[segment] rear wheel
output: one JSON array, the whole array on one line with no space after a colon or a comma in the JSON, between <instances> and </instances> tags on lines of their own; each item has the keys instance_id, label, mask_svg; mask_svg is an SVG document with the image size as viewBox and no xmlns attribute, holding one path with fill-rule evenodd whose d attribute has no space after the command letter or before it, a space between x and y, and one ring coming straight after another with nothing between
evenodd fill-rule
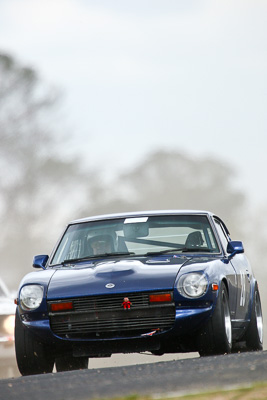
<instances>
[{"instance_id":1,"label":"rear wheel","mask_svg":"<svg viewBox=\"0 0 267 400\"><path fill-rule=\"evenodd\" d=\"M55 359L57 360L55 362L57 372L69 371L73 370L86 369L88 368L88 357L74 357L71 355L66 355Z\"/></svg>"},{"instance_id":2,"label":"rear wheel","mask_svg":"<svg viewBox=\"0 0 267 400\"><path fill-rule=\"evenodd\" d=\"M46 373L51 373L53 369L54 361L53 356L49 353L49 349L42 343L31 334L28 329L22 323L17 309L15 323L15 347L17 363L19 371L23 375L30 375Z\"/></svg>"},{"instance_id":3,"label":"rear wheel","mask_svg":"<svg viewBox=\"0 0 267 400\"><path fill-rule=\"evenodd\" d=\"M217 303L216 307L212 316L201 331L198 337L198 349L200 356L204 356L209 355L230 353L232 346L232 328L230 314L228 294L225 284L222 282L220 286L220 290L218 296Z\"/></svg>"},{"instance_id":4,"label":"rear wheel","mask_svg":"<svg viewBox=\"0 0 267 400\"><path fill-rule=\"evenodd\" d=\"M246 346L247 350L263 350L263 321L261 305L260 296L257 284L256 283L255 287L252 307L250 323L245 337L246 341Z\"/></svg>"}]
</instances>

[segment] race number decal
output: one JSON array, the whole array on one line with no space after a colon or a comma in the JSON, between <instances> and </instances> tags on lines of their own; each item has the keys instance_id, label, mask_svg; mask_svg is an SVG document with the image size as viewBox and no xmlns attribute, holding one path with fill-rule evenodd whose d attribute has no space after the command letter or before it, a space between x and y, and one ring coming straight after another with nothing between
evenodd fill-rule
<instances>
[{"instance_id":1,"label":"race number decal","mask_svg":"<svg viewBox=\"0 0 267 400\"><path fill-rule=\"evenodd\" d=\"M240 275L241 287L240 304L240 306L244 307L245 305L246 288L246 280L245 275L242 271Z\"/></svg>"}]
</instances>

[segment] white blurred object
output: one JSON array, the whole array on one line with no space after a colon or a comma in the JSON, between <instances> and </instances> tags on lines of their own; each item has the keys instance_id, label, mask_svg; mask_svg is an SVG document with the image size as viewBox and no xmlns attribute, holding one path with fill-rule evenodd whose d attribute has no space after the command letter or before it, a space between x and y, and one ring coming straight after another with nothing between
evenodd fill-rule
<instances>
[{"instance_id":1,"label":"white blurred object","mask_svg":"<svg viewBox=\"0 0 267 400\"><path fill-rule=\"evenodd\" d=\"M14 341L14 333L15 313L16 307L12 298L12 296L2 279L0 277L0 345L4 344L5 345L13 345Z\"/></svg>"}]
</instances>

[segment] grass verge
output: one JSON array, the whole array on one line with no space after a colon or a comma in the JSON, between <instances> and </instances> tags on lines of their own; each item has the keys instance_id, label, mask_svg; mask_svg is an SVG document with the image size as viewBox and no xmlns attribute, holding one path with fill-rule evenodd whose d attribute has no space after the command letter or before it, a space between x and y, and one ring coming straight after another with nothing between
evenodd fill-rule
<instances>
[{"instance_id":1,"label":"grass verge","mask_svg":"<svg viewBox=\"0 0 267 400\"><path fill-rule=\"evenodd\" d=\"M112 400L267 400L267 382L262 383L258 383L244 387L237 388L233 389L229 389L205 392L196 394L180 395L179 394L170 396L166 395L159 396L155 397L133 395L125 397L115 398Z\"/></svg>"}]
</instances>

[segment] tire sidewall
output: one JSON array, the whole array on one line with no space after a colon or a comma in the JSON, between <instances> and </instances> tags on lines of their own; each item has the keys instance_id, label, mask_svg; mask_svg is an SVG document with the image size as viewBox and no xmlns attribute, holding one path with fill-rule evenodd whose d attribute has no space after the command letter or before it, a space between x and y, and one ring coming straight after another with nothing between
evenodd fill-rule
<instances>
[{"instance_id":1,"label":"tire sidewall","mask_svg":"<svg viewBox=\"0 0 267 400\"><path fill-rule=\"evenodd\" d=\"M198 351L201 356L223 354L231 352L232 344L232 339L230 343L229 343L226 332L225 319L225 310L229 310L227 312L230 317L228 294L225 283L221 282L218 294L217 301L214 311L212 315L208 321L201 330L199 334L197 339L198 343Z\"/></svg>"},{"instance_id":2,"label":"tire sidewall","mask_svg":"<svg viewBox=\"0 0 267 400\"><path fill-rule=\"evenodd\" d=\"M28 328L24 327L17 308L16 312L15 323L15 349L18 368L22 375L31 375L44 373L48 373L52 372L54 363L54 358L52 354L50 349L48 349L30 333Z\"/></svg>"},{"instance_id":3,"label":"tire sidewall","mask_svg":"<svg viewBox=\"0 0 267 400\"><path fill-rule=\"evenodd\" d=\"M249 326L246 333L246 341L247 349L250 350L262 350L263 348L263 340L261 340L258 329L258 325L256 307L258 306L260 310L261 320L262 318L262 313L260 295L257 283L255 283L255 285L253 297L253 301L251 311L251 316Z\"/></svg>"},{"instance_id":4,"label":"tire sidewall","mask_svg":"<svg viewBox=\"0 0 267 400\"><path fill-rule=\"evenodd\" d=\"M214 314L212 318L213 331L215 346L217 350L218 350L220 354L226 353L230 353L232 348L232 334L230 334L230 342L228 339L226 331L226 319L227 315L230 316L229 303L228 291L227 290L224 282L221 282L220 289L218 296L216 308ZM231 319L230 322L231 324Z\"/></svg>"}]
</instances>

